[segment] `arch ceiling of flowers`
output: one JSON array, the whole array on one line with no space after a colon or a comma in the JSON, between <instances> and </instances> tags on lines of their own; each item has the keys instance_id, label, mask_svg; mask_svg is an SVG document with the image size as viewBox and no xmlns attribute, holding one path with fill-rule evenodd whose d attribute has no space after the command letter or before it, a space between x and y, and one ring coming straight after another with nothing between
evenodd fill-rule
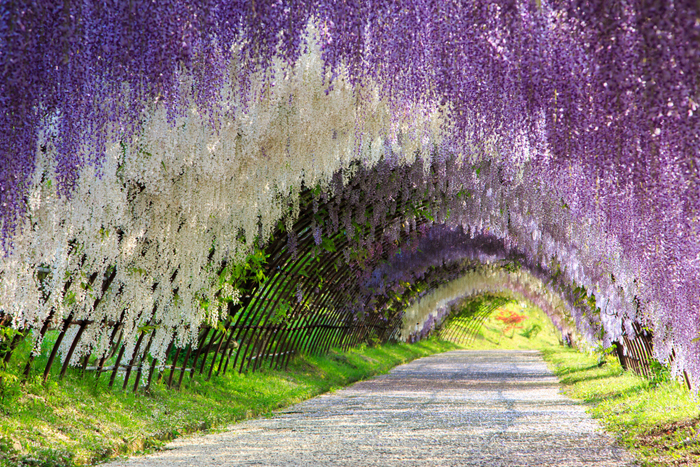
<instances>
[{"instance_id":1,"label":"arch ceiling of flowers","mask_svg":"<svg viewBox=\"0 0 700 467\"><path fill-rule=\"evenodd\" d=\"M223 304L244 298L249 273L274 239L291 255L327 256L335 248L334 262L356 274L357 299L341 304L355 316L389 305L391 294L456 277L486 256L513 261L559 287L582 334L611 343L638 322L654 331L656 357L665 361L675 348L674 367L700 377L699 315L700 243L698 236L700 122L697 113L700 72L700 15L697 2L548 2L316 1L236 2L114 1L106 2L6 2L0 5L0 212L3 255L0 259L0 307L15 327L38 329L71 313L96 323L122 319L133 332L144 322L157 322L159 336L150 351L162 354L173 331L182 345L195 341L200 324L220 320ZM104 347L105 332L95 325L86 331L86 347ZM444 248L416 247L434 236ZM595 306L580 306L582 294L595 296ZM434 263L435 281L423 273Z\"/></svg>"}]
</instances>

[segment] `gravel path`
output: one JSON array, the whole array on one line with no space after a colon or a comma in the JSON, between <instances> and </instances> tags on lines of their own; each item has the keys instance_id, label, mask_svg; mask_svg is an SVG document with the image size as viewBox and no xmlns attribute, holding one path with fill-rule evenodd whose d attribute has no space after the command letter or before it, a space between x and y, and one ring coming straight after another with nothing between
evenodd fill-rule
<instances>
[{"instance_id":1,"label":"gravel path","mask_svg":"<svg viewBox=\"0 0 700 467\"><path fill-rule=\"evenodd\" d=\"M559 393L559 384L536 351L454 351L421 359L396 368L388 374L307 401L282 411L271 418L246 421L232 426L228 432L175 440L166 450L153 455L112 463L109 467L128 466L330 466L611 466L634 465L629 454L615 445L585 412L583 407Z\"/></svg>"}]
</instances>

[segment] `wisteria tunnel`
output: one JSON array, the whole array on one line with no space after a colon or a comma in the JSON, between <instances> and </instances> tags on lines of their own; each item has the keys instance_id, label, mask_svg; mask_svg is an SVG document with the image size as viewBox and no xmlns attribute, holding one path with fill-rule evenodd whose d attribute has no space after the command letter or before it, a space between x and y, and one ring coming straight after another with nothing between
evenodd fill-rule
<instances>
[{"instance_id":1,"label":"wisteria tunnel","mask_svg":"<svg viewBox=\"0 0 700 467\"><path fill-rule=\"evenodd\" d=\"M435 332L454 340L468 338L491 309L455 316L459 302L483 293L540 306L566 339L578 346L614 349L624 366L645 374L653 357L694 389L700 379L700 240L698 231L700 142L700 4L694 1L363 1L114 1L103 2L33 1L0 2L0 305L2 362L22 367L22 374L56 378L70 372L91 373L130 390L146 389L158 378L175 387L194 376L286 366L294 355L393 340L415 341Z\"/></svg>"}]
</instances>

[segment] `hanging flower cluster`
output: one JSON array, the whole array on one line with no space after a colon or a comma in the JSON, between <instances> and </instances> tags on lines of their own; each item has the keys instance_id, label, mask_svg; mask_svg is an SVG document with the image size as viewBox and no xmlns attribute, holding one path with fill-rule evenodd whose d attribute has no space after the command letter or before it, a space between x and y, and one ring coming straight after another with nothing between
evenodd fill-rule
<instances>
[{"instance_id":1,"label":"hanging flower cluster","mask_svg":"<svg viewBox=\"0 0 700 467\"><path fill-rule=\"evenodd\" d=\"M412 336L425 336L442 325L464 300L474 296L486 294L500 294L539 307L547 314L562 335L567 335L580 348L592 348L594 343L579 331L583 327L572 318L571 305L562 299L558 293L550 289L546 284L524 271L516 273L506 271L499 268L487 267L466 272L460 277L431 292L412 305L406 308L401 335L403 339L410 340Z\"/></svg>"},{"instance_id":2,"label":"hanging flower cluster","mask_svg":"<svg viewBox=\"0 0 700 467\"><path fill-rule=\"evenodd\" d=\"M507 292L531 303L535 303L547 313L555 324L563 333L576 335L576 341L585 346L592 346L602 335L602 324L595 307L591 309L585 301L586 292L562 281L561 275L558 279L549 268L529 263L526 255L516 249L506 247L502 239L492 236L465 231L462 226L449 228L444 225L436 225L429 229L421 236L415 249L399 253L374 269L371 277L363 286L362 290L365 294L384 296L400 289L403 293L402 300L409 298L404 291L420 283L423 288L403 310L404 319L401 338L405 339L417 332L424 335L431 327L437 326L448 317L453 305L467 297L491 292L500 293ZM435 284L428 288L423 284Z\"/></svg>"},{"instance_id":3,"label":"hanging flower cluster","mask_svg":"<svg viewBox=\"0 0 700 467\"><path fill-rule=\"evenodd\" d=\"M371 258L404 257L436 223L498 240L506 251L517 251L529 269L554 280L582 334L601 337L606 345L640 323L654 330L656 357L665 361L675 348L674 365L700 379L700 296L700 239L698 235L700 121L698 115L700 63L700 12L695 1L664 5L623 2L431 2L427 1L187 2L137 0L129 2L35 2L30 5L0 4L0 309L15 327L35 329L69 316L92 321L83 342L99 350L106 340L104 323L123 321L126 342L145 324L158 324L152 352L157 355L175 332L181 345L193 342L200 324L220 320L222 303L236 298L236 280L221 274L228 266L245 262L255 244L264 244L282 220L291 227L300 210L299 193L306 187L317 187L313 237L317 246L340 231L349 239L343 260L354 267L377 296L421 281L421 264L408 264L409 278Z\"/></svg>"}]
</instances>

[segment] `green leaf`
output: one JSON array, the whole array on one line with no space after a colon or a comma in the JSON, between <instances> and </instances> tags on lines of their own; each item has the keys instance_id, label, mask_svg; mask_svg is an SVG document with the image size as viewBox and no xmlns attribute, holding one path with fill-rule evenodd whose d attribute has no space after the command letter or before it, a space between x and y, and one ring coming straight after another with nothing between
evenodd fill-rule
<instances>
[{"instance_id":1,"label":"green leaf","mask_svg":"<svg viewBox=\"0 0 700 467\"><path fill-rule=\"evenodd\" d=\"M76 299L75 292L73 291L69 291L64 298L64 304L67 306L71 306L76 303Z\"/></svg>"},{"instance_id":2,"label":"green leaf","mask_svg":"<svg viewBox=\"0 0 700 467\"><path fill-rule=\"evenodd\" d=\"M321 247L325 250L330 253L336 252L337 250L333 240L330 238L323 238L323 240L321 244Z\"/></svg>"},{"instance_id":3,"label":"green leaf","mask_svg":"<svg viewBox=\"0 0 700 467\"><path fill-rule=\"evenodd\" d=\"M229 331L225 326L223 322L222 321L218 321L216 324L215 328L219 331L223 333L224 335L228 335Z\"/></svg>"},{"instance_id":4,"label":"green leaf","mask_svg":"<svg viewBox=\"0 0 700 467\"><path fill-rule=\"evenodd\" d=\"M138 332L143 332L144 334L148 334L159 328L159 325L143 325L138 328Z\"/></svg>"}]
</instances>

